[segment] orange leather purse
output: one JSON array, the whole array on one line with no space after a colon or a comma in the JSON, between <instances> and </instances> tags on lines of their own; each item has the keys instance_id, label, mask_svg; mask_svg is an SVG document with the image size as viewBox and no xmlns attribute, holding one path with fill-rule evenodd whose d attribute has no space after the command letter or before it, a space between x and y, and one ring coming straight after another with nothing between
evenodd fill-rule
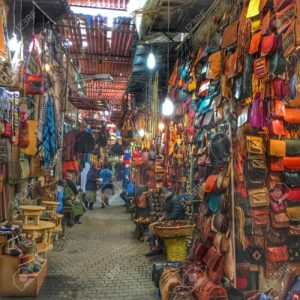
<instances>
[{"instance_id":1,"label":"orange leather purse","mask_svg":"<svg viewBox=\"0 0 300 300\"><path fill-rule=\"evenodd\" d=\"M285 157L286 155L286 142L281 140L270 139L269 148L269 154L270 156L281 157Z\"/></svg>"},{"instance_id":2,"label":"orange leather purse","mask_svg":"<svg viewBox=\"0 0 300 300\"><path fill-rule=\"evenodd\" d=\"M208 67L206 75L206 78L209 79L215 80L219 78L220 77L221 65L221 50L210 55L209 59L208 60Z\"/></svg>"},{"instance_id":3,"label":"orange leather purse","mask_svg":"<svg viewBox=\"0 0 300 300\"><path fill-rule=\"evenodd\" d=\"M284 170L290 171L296 170L300 170L300 157L284 157L283 160Z\"/></svg>"},{"instance_id":4,"label":"orange leather purse","mask_svg":"<svg viewBox=\"0 0 300 300\"><path fill-rule=\"evenodd\" d=\"M259 32L255 33L252 37L250 44L249 50L249 54L251 54L251 55L259 52L260 48L260 44L261 36L262 34L260 30Z\"/></svg>"},{"instance_id":5,"label":"orange leather purse","mask_svg":"<svg viewBox=\"0 0 300 300\"><path fill-rule=\"evenodd\" d=\"M300 123L300 109L290 108L286 108L285 111L285 115L284 120L289 123Z\"/></svg>"},{"instance_id":6,"label":"orange leather purse","mask_svg":"<svg viewBox=\"0 0 300 300\"><path fill-rule=\"evenodd\" d=\"M284 171L285 167L284 168L284 163L282 158L277 158L271 157L270 162L270 167L271 171L280 172Z\"/></svg>"}]
</instances>

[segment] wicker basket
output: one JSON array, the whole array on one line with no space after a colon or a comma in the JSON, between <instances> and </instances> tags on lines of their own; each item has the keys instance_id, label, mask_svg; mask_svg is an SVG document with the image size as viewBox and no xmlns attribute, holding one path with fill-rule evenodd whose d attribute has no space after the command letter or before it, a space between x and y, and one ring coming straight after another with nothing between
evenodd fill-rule
<instances>
[{"instance_id":1,"label":"wicker basket","mask_svg":"<svg viewBox=\"0 0 300 300\"><path fill-rule=\"evenodd\" d=\"M186 237L175 237L171 238L163 238L164 244L166 249L167 259L169 261L174 261L183 262L186 258L187 254L186 241Z\"/></svg>"},{"instance_id":2,"label":"wicker basket","mask_svg":"<svg viewBox=\"0 0 300 300\"><path fill-rule=\"evenodd\" d=\"M155 233L158 237L163 238L182 237L191 236L195 227L195 224L190 222L191 221L168 221L157 224L154 229Z\"/></svg>"}]
</instances>

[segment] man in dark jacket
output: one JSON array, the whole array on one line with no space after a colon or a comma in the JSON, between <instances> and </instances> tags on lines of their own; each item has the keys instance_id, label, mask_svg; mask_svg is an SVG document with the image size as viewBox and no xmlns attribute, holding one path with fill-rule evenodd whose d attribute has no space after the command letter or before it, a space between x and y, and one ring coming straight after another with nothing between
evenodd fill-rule
<instances>
[{"instance_id":1,"label":"man in dark jacket","mask_svg":"<svg viewBox=\"0 0 300 300\"><path fill-rule=\"evenodd\" d=\"M91 167L87 174L87 180L85 190L86 188L86 193L85 197L86 207L88 204L88 208L91 210L93 210L93 206L96 201L96 195L98 179L98 174L97 170L94 165L91 165Z\"/></svg>"},{"instance_id":2,"label":"man in dark jacket","mask_svg":"<svg viewBox=\"0 0 300 300\"><path fill-rule=\"evenodd\" d=\"M173 192L166 188L162 188L160 191L160 200L165 202L164 209L164 215L157 221L184 220L185 216L184 209L182 205L178 196ZM149 241L151 251L145 255L148 256L152 256L157 255L162 253L162 248L160 244L156 242L155 232L154 228L157 223L158 222L154 222L149 225L149 230L150 234ZM158 246L154 245L158 244Z\"/></svg>"},{"instance_id":3,"label":"man in dark jacket","mask_svg":"<svg viewBox=\"0 0 300 300\"><path fill-rule=\"evenodd\" d=\"M178 220L183 220L184 218L184 210L182 205L177 195L171 191L166 188L162 188L160 192L161 198L164 203L165 203L164 208L165 213L163 217L159 220L163 221Z\"/></svg>"}]
</instances>

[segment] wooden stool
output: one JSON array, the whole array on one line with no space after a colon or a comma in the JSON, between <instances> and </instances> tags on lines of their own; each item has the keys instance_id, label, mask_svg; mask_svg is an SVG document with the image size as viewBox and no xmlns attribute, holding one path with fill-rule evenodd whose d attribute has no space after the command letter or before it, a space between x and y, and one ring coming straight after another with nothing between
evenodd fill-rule
<instances>
[{"instance_id":1,"label":"wooden stool","mask_svg":"<svg viewBox=\"0 0 300 300\"><path fill-rule=\"evenodd\" d=\"M69 225L73 226L74 224L74 220L73 207L70 207L66 206L63 208L63 212L65 217L68 216L69 218L68 217L69 223Z\"/></svg>"},{"instance_id":2,"label":"wooden stool","mask_svg":"<svg viewBox=\"0 0 300 300\"><path fill-rule=\"evenodd\" d=\"M53 233L55 225L53 222L42 221L41 220L39 225L30 224L28 225L22 225L22 229L31 240L36 240L41 237L41 241L36 243L36 245L37 253L40 254L44 255L53 249Z\"/></svg>"},{"instance_id":3,"label":"wooden stool","mask_svg":"<svg viewBox=\"0 0 300 300\"><path fill-rule=\"evenodd\" d=\"M44 207L45 205L46 210L54 212L56 212L57 208L57 207L59 204L58 202L54 201L43 201L42 203Z\"/></svg>"},{"instance_id":4,"label":"wooden stool","mask_svg":"<svg viewBox=\"0 0 300 300\"><path fill-rule=\"evenodd\" d=\"M40 217L43 210L45 210L45 207L32 205L23 205L25 206L20 206L21 209L24 217L23 224L26 225L30 224L31 223L35 225L39 225L40 221Z\"/></svg>"}]
</instances>

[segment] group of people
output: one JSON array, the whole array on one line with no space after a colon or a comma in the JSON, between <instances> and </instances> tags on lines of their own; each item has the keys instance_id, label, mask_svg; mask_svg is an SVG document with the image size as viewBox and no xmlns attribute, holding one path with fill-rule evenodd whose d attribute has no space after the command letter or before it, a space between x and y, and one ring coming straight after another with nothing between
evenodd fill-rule
<instances>
[{"instance_id":1,"label":"group of people","mask_svg":"<svg viewBox=\"0 0 300 300\"><path fill-rule=\"evenodd\" d=\"M96 201L97 191L100 190L101 194L101 199L102 209L109 205L109 195L105 192L109 189L113 195L115 193L113 179L113 173L108 163L105 163L102 169L98 170L95 165L91 165L90 169L87 174L87 179L85 188L86 192L84 199L85 207L93 211L93 206Z\"/></svg>"},{"instance_id":2,"label":"group of people","mask_svg":"<svg viewBox=\"0 0 300 300\"><path fill-rule=\"evenodd\" d=\"M109 164L107 162L100 171L92 164L87 174L87 178L85 186L85 193L77 186L72 177L72 173L67 172L65 180L61 179L57 181L58 202L60 203L58 212L63 213L63 207L72 207L72 211L75 224L81 224L80 219L86 209L93 210L94 203L96 203L97 191L101 191L101 200L102 208L109 205L109 195L105 192L109 189L113 195L115 193L114 188L113 177L113 173Z\"/></svg>"}]
</instances>

